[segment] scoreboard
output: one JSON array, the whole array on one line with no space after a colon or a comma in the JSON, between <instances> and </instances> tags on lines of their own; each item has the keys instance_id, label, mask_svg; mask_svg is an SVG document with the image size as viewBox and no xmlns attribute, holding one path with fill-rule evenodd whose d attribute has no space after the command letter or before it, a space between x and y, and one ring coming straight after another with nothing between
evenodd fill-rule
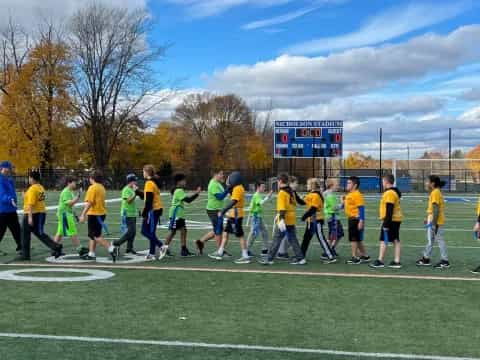
<instances>
[{"instance_id":1,"label":"scoreboard","mask_svg":"<svg viewBox=\"0 0 480 360\"><path fill-rule=\"evenodd\" d=\"M274 126L274 158L314 158L318 157L325 158L342 156L343 132L343 121L275 121Z\"/></svg>"}]
</instances>

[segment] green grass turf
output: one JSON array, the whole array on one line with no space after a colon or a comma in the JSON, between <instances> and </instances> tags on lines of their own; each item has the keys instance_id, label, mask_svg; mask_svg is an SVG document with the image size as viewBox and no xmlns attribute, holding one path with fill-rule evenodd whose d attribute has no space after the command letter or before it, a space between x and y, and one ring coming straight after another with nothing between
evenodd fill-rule
<instances>
[{"instance_id":1,"label":"green grass turf","mask_svg":"<svg viewBox=\"0 0 480 360\"><path fill-rule=\"evenodd\" d=\"M409 353L480 357L478 338L480 282L360 278L312 277L284 275L134 270L114 269L116 276L108 280L80 283L32 283L0 282L3 315L0 319L0 332L7 332L121 338L300 347L348 351ZM426 199L406 197L401 204L406 218L402 225L403 263L405 267L399 271L390 270L374 271L365 266L353 267L343 264L350 251L344 238L340 247L341 263L326 266L319 261L319 245L313 241L308 257L309 265L295 268L280 261L268 270L325 271L331 272L432 275L473 277L468 270L479 262L480 251L471 230L475 217L475 201L447 203L446 239L449 245L452 268L446 271L416 268L414 264L426 242L423 224ZM1 347L13 350L2 353L2 359L93 359L168 358L197 359L217 358L240 359L265 358L265 352L174 348L154 346L91 344L45 340L0 339ZM217 263L205 257L182 259L178 257L149 265L254 269L265 269L257 264L238 266L229 261ZM366 246L376 256L378 244L377 199L367 198ZM204 210L205 200L204 195L187 209L187 218L196 221L208 222ZM119 203L109 204L108 222L115 238L119 235ZM330 358L317 355L268 353L268 359L305 359ZM49 251L33 239L33 260L43 262ZM3 263L13 260L13 241L8 234L0 248L11 255L0 258ZM46 231L52 233L56 228L54 211L48 214ZM274 216L274 200L267 205L265 217L270 226ZM207 230L191 230L189 234L189 245L193 248L192 242ZM136 243L136 249L147 249L147 243L139 234ZM239 256L238 242L233 239L228 249ZM49 205L55 204L57 196L50 192L47 198ZM81 239L86 240L86 225L80 225ZM207 251L214 251L214 242L209 242ZM255 251L259 251L261 241L257 240ZM178 239L174 244L174 251L178 253ZM164 196L164 204L169 204L169 196ZM118 197L118 193L109 193L110 198ZM160 237L164 237L166 230L159 230ZM303 232L303 226L299 226L299 238ZM66 249L73 251L67 240ZM98 251L99 255L106 255L103 249Z\"/></svg>"}]
</instances>

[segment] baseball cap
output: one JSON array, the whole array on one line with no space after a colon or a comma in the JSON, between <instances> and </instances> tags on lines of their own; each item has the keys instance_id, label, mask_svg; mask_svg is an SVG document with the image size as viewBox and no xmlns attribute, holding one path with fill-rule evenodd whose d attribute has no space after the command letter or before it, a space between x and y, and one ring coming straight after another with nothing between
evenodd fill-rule
<instances>
[{"instance_id":1,"label":"baseball cap","mask_svg":"<svg viewBox=\"0 0 480 360\"><path fill-rule=\"evenodd\" d=\"M128 174L126 178L127 182L128 183L133 182L138 180L137 176L135 174L131 173L132 174Z\"/></svg>"},{"instance_id":2,"label":"baseball cap","mask_svg":"<svg viewBox=\"0 0 480 360\"><path fill-rule=\"evenodd\" d=\"M0 162L0 168L5 168L11 170L13 167L12 163L10 161L6 160Z\"/></svg>"}]
</instances>

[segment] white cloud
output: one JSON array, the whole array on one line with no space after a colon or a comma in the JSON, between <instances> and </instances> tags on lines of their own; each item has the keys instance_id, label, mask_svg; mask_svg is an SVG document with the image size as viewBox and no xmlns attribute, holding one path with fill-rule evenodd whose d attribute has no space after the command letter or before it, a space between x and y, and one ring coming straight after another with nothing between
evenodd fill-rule
<instances>
[{"instance_id":1,"label":"white cloud","mask_svg":"<svg viewBox=\"0 0 480 360\"><path fill-rule=\"evenodd\" d=\"M366 24L356 31L348 34L337 36L317 39L294 45L286 49L284 52L290 54L298 54L302 55L323 53L328 51L352 48L381 43L429 26L433 25L454 17L464 12L470 8L470 2L461 1L447 4L438 2L432 3L425 3L413 2L405 7L398 7L390 9L370 19Z\"/></svg>"},{"instance_id":2,"label":"white cloud","mask_svg":"<svg viewBox=\"0 0 480 360\"><path fill-rule=\"evenodd\" d=\"M314 7L309 7L301 9L284 14L274 17L267 19L259 20L251 22L241 27L245 30L252 30L267 27L283 24L304 16L318 9L319 5Z\"/></svg>"},{"instance_id":3,"label":"white cloud","mask_svg":"<svg viewBox=\"0 0 480 360\"><path fill-rule=\"evenodd\" d=\"M477 60L480 55L480 48L475 45L480 35L480 25L472 25L459 28L448 35L439 35L429 34L412 39L405 43L390 45L379 48L366 48L347 50L342 53L310 58L308 57L283 55L273 60L250 65L232 65L223 70L219 70L207 79L208 87L215 91L236 93L246 98L253 98L265 101L271 100L275 106L292 106L301 107L309 104L329 101L336 98L368 93L395 82L412 81L432 73L455 70L458 66Z\"/></svg>"},{"instance_id":4,"label":"white cloud","mask_svg":"<svg viewBox=\"0 0 480 360\"><path fill-rule=\"evenodd\" d=\"M184 6L189 16L193 18L203 18L218 15L235 7L245 5L263 7L267 7L283 5L293 1L294 0L165 0L172 4Z\"/></svg>"},{"instance_id":5,"label":"white cloud","mask_svg":"<svg viewBox=\"0 0 480 360\"><path fill-rule=\"evenodd\" d=\"M27 28L35 27L42 22L42 18L55 21L62 21L79 9L84 6L88 2L76 0L44 0L40 1L36 0L0 0L0 23L5 23L10 15L16 23ZM146 8L147 4L147 0L99 0L99 2L106 4L131 8Z\"/></svg>"}]
</instances>

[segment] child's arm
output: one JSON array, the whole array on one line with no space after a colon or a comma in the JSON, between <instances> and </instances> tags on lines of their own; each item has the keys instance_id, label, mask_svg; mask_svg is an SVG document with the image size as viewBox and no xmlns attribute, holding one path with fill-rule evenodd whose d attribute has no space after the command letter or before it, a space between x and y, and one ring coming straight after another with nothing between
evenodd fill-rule
<instances>
[{"instance_id":1,"label":"child's arm","mask_svg":"<svg viewBox=\"0 0 480 360\"><path fill-rule=\"evenodd\" d=\"M181 201L183 201L187 203L191 203L192 202L198 198L202 188L198 187L194 194L190 196L186 197Z\"/></svg>"}]
</instances>

